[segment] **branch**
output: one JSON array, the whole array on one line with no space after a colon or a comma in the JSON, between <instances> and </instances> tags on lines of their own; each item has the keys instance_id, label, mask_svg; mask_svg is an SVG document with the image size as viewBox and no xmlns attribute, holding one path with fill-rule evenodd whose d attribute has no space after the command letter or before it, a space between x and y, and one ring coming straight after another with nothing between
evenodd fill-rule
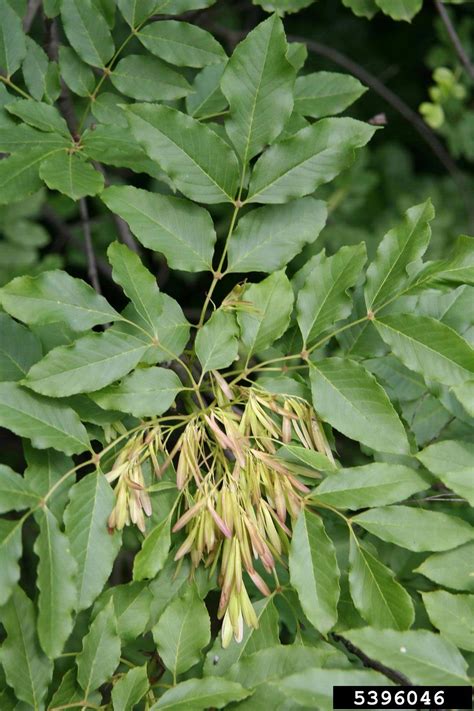
<instances>
[{"instance_id":1,"label":"branch","mask_svg":"<svg viewBox=\"0 0 474 711\"><path fill-rule=\"evenodd\" d=\"M442 1L440 0L434 0L435 7L442 21L459 59L463 65L470 78L474 80L474 66L471 61L464 48L447 11Z\"/></svg>"},{"instance_id":2,"label":"branch","mask_svg":"<svg viewBox=\"0 0 474 711\"><path fill-rule=\"evenodd\" d=\"M79 207L83 230L86 254L88 266L88 273L91 284L98 293L101 294L101 288L98 275L97 264L92 240L89 217L89 213L86 198L81 198L79 201Z\"/></svg>"},{"instance_id":3,"label":"branch","mask_svg":"<svg viewBox=\"0 0 474 711\"><path fill-rule=\"evenodd\" d=\"M360 659L365 667L373 669L381 673L395 683L402 686L412 686L412 682L403 674L395 670L388 667L364 654L361 650L354 645L349 640L338 634L332 633L332 637L335 641L343 644L346 649Z\"/></svg>"},{"instance_id":4,"label":"branch","mask_svg":"<svg viewBox=\"0 0 474 711\"><path fill-rule=\"evenodd\" d=\"M30 30L36 15L41 5L41 0L29 0L23 21L23 29L25 33L28 33Z\"/></svg>"}]
</instances>

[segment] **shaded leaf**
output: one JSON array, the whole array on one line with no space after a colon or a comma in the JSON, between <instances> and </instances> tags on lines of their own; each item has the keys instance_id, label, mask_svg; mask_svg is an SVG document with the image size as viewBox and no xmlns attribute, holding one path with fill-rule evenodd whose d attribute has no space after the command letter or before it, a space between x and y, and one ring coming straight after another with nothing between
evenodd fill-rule
<instances>
[{"instance_id":1,"label":"shaded leaf","mask_svg":"<svg viewBox=\"0 0 474 711\"><path fill-rule=\"evenodd\" d=\"M392 19L410 21L421 9L423 0L375 0L377 6L381 9L384 14L389 15Z\"/></svg>"},{"instance_id":2,"label":"shaded leaf","mask_svg":"<svg viewBox=\"0 0 474 711\"><path fill-rule=\"evenodd\" d=\"M44 709L44 700L53 672L53 664L40 648L36 632L36 622L33 604L20 587L16 587L8 602L0 611L0 619L8 636L0 648L0 662L3 667L8 684L13 688L17 699L25 702L35 709Z\"/></svg>"},{"instance_id":3,"label":"shaded leaf","mask_svg":"<svg viewBox=\"0 0 474 711\"><path fill-rule=\"evenodd\" d=\"M322 253L316 258L314 267L310 270L297 298L297 319L305 344L312 345L330 327L334 327L338 321L350 315L352 308L352 300L347 292L349 288L355 285L359 278L366 260L366 252L365 243L359 245L343 247L333 256L327 257Z\"/></svg>"},{"instance_id":4,"label":"shaded leaf","mask_svg":"<svg viewBox=\"0 0 474 711\"><path fill-rule=\"evenodd\" d=\"M293 308L293 292L289 281L283 271L277 271L259 283L248 286L243 293L242 300L254 307L251 311L238 311L238 320L241 331L241 339L249 355L262 350L268 347L285 332L288 326Z\"/></svg>"},{"instance_id":5,"label":"shaded leaf","mask_svg":"<svg viewBox=\"0 0 474 711\"><path fill-rule=\"evenodd\" d=\"M212 260L216 236L211 217L206 210L183 199L153 193L130 186L114 186L106 190L101 198L111 210L127 221L132 231L144 246L164 254L171 268L189 271L205 271L212 270ZM193 230L189 229L189 224L193 224Z\"/></svg>"},{"instance_id":6,"label":"shaded leaf","mask_svg":"<svg viewBox=\"0 0 474 711\"><path fill-rule=\"evenodd\" d=\"M39 525L40 531L34 547L35 552L39 559L37 576L37 586L39 591L38 608L38 635L42 648L51 659L56 659L60 655L73 627L73 612L75 608L77 593L75 581L76 563L71 553L68 540L65 534L61 532L57 520L48 508L44 507L39 518Z\"/></svg>"},{"instance_id":7,"label":"shaded leaf","mask_svg":"<svg viewBox=\"0 0 474 711\"><path fill-rule=\"evenodd\" d=\"M446 440L432 444L416 455L418 459L448 487L467 500L474 507L474 444L469 442L455 441Z\"/></svg>"},{"instance_id":8,"label":"shaded leaf","mask_svg":"<svg viewBox=\"0 0 474 711\"><path fill-rule=\"evenodd\" d=\"M90 692L96 689L109 679L119 664L121 647L119 638L117 634L117 627L113 603L111 599L107 606L99 613L92 622L88 634L84 637L82 651L76 656L77 672L77 677L84 693L86 699Z\"/></svg>"},{"instance_id":9,"label":"shaded leaf","mask_svg":"<svg viewBox=\"0 0 474 711\"><path fill-rule=\"evenodd\" d=\"M238 339L239 331L234 313L228 312L218 308L204 325L198 332L195 342L195 350L201 364L203 373L211 370L225 368L238 358Z\"/></svg>"},{"instance_id":10,"label":"shaded leaf","mask_svg":"<svg viewBox=\"0 0 474 711\"><path fill-rule=\"evenodd\" d=\"M127 672L114 686L112 692L112 702L114 711L132 711L147 692L149 688L149 684L146 665L141 667L136 667Z\"/></svg>"},{"instance_id":11,"label":"shaded leaf","mask_svg":"<svg viewBox=\"0 0 474 711\"><path fill-rule=\"evenodd\" d=\"M341 113L368 90L352 75L332 72L317 72L296 78L295 87L295 98L294 105L295 111L305 116L309 116L313 118L320 118Z\"/></svg>"},{"instance_id":12,"label":"shaded leaf","mask_svg":"<svg viewBox=\"0 0 474 711\"><path fill-rule=\"evenodd\" d=\"M409 594L395 579L394 573L358 542L353 534L350 539L349 576L350 591L353 602L361 616L372 626L378 628L391 628L402 630L411 627L414 620L414 610L412 601Z\"/></svg>"},{"instance_id":13,"label":"shaded leaf","mask_svg":"<svg viewBox=\"0 0 474 711\"><path fill-rule=\"evenodd\" d=\"M354 517L352 521L383 540L414 551L441 551L453 548L474 538L474 529L467 522L460 518L442 513L399 505L390 507L374 508Z\"/></svg>"},{"instance_id":14,"label":"shaded leaf","mask_svg":"<svg viewBox=\"0 0 474 711\"><path fill-rule=\"evenodd\" d=\"M91 164L72 152L62 151L48 158L41 163L39 171L40 176L49 188L61 192L74 200L78 200L86 196L91 196L101 192L104 186L104 178L101 172L95 169Z\"/></svg>"},{"instance_id":15,"label":"shaded leaf","mask_svg":"<svg viewBox=\"0 0 474 711\"><path fill-rule=\"evenodd\" d=\"M49 62L47 55L41 47L30 37L26 37L26 47L27 49L25 57L22 63L22 71L25 84L31 96L38 101L42 99L47 89L47 74Z\"/></svg>"},{"instance_id":16,"label":"shaded leaf","mask_svg":"<svg viewBox=\"0 0 474 711\"><path fill-rule=\"evenodd\" d=\"M167 518L152 529L148 534L144 540L141 549L134 558L133 575L134 579L139 581L149 578L154 578L163 567L167 559L171 542L170 533L170 520Z\"/></svg>"},{"instance_id":17,"label":"shaded leaf","mask_svg":"<svg viewBox=\"0 0 474 711\"><path fill-rule=\"evenodd\" d=\"M70 90L77 95L85 97L89 96L93 93L95 86L95 79L92 69L80 59L74 51L70 47L64 46L59 46L59 65L62 78Z\"/></svg>"},{"instance_id":18,"label":"shaded leaf","mask_svg":"<svg viewBox=\"0 0 474 711\"><path fill-rule=\"evenodd\" d=\"M302 249L305 244L314 242L326 223L327 211L325 203L309 196L285 205L259 208L248 213L240 219L229 243L227 272L237 273L255 271L272 272L285 267Z\"/></svg>"},{"instance_id":19,"label":"shaded leaf","mask_svg":"<svg viewBox=\"0 0 474 711\"><path fill-rule=\"evenodd\" d=\"M9 104L5 107L8 112L18 117L26 123L42 131L49 132L56 132L70 139L70 134L66 122L57 109L49 104L29 99L20 99Z\"/></svg>"},{"instance_id":20,"label":"shaded leaf","mask_svg":"<svg viewBox=\"0 0 474 711\"><path fill-rule=\"evenodd\" d=\"M102 14L98 13L90 0L61 0L61 14L65 33L71 45L80 57L88 64L98 67L104 67L114 53L114 44L105 19Z\"/></svg>"},{"instance_id":21,"label":"shaded leaf","mask_svg":"<svg viewBox=\"0 0 474 711\"><path fill-rule=\"evenodd\" d=\"M77 579L78 591L77 611L88 608L100 592L108 578L121 543L121 538L117 532L110 534L107 529L107 521L114 504L114 494L102 473L90 473L70 489L70 501L64 515L66 535L69 539L71 551L78 565Z\"/></svg>"},{"instance_id":22,"label":"shaded leaf","mask_svg":"<svg viewBox=\"0 0 474 711\"><path fill-rule=\"evenodd\" d=\"M39 497L32 491L24 477L16 473L8 466L0 464L0 513L8 512L13 510L18 511L31 507L38 503Z\"/></svg>"},{"instance_id":23,"label":"shaded leaf","mask_svg":"<svg viewBox=\"0 0 474 711\"><path fill-rule=\"evenodd\" d=\"M339 570L333 545L325 530L324 525L320 517L303 508L294 528L289 558L290 579L292 585L296 590L303 609L309 621L324 635L334 626L337 620L337 604L339 597Z\"/></svg>"},{"instance_id":24,"label":"shaded leaf","mask_svg":"<svg viewBox=\"0 0 474 711\"><path fill-rule=\"evenodd\" d=\"M68 499L68 495L71 483L67 478L62 484L58 483L65 473L74 467L73 459L51 449L41 450L35 449L25 443L24 448L25 457L28 465L24 474L25 480L32 491L42 498L47 495L52 488L56 487L54 492L48 500L48 507L60 522Z\"/></svg>"},{"instance_id":25,"label":"shaded leaf","mask_svg":"<svg viewBox=\"0 0 474 711\"><path fill-rule=\"evenodd\" d=\"M159 654L167 668L176 676L186 671L200 660L202 648L210 642L210 622L208 613L204 603L200 600L194 587L189 587L184 596L176 599L165 609L158 622L153 628L153 635Z\"/></svg>"},{"instance_id":26,"label":"shaded leaf","mask_svg":"<svg viewBox=\"0 0 474 711\"><path fill-rule=\"evenodd\" d=\"M436 583L443 586L458 590L466 590L474 593L474 542L469 542L453 550L432 555L427 558L415 571L420 573Z\"/></svg>"},{"instance_id":27,"label":"shaded leaf","mask_svg":"<svg viewBox=\"0 0 474 711\"><path fill-rule=\"evenodd\" d=\"M385 392L370 373L355 361L334 357L311 363L310 375L314 406L320 416L343 434L376 450L402 454L409 453L409 445L403 425Z\"/></svg>"},{"instance_id":28,"label":"shaded leaf","mask_svg":"<svg viewBox=\"0 0 474 711\"><path fill-rule=\"evenodd\" d=\"M190 679L181 683L165 692L158 702L151 707L150 711L158 711L162 709L171 709L175 711L199 711L209 708L223 708L233 702L237 702L249 696L250 692L244 688L238 683L214 677L199 679Z\"/></svg>"},{"instance_id":29,"label":"shaded leaf","mask_svg":"<svg viewBox=\"0 0 474 711\"><path fill-rule=\"evenodd\" d=\"M42 272L36 277L24 276L18 277L0 289L0 302L5 310L16 318L28 324L44 324L64 321L72 330L85 331L98 324L106 323L119 317L118 313L109 305L107 301L90 286L80 279L75 278L60 270Z\"/></svg>"},{"instance_id":30,"label":"shaded leaf","mask_svg":"<svg viewBox=\"0 0 474 711\"><path fill-rule=\"evenodd\" d=\"M8 600L20 578L20 569L19 560L22 553L22 520L8 520L0 519L0 605L4 605Z\"/></svg>"},{"instance_id":31,"label":"shaded leaf","mask_svg":"<svg viewBox=\"0 0 474 711\"><path fill-rule=\"evenodd\" d=\"M457 332L444 324L430 317L407 314L396 314L377 318L374 322L380 335L389 346L394 354L410 369L420 373L426 378L435 380L447 385L458 385L472 377L474 370L474 350Z\"/></svg>"},{"instance_id":32,"label":"shaded leaf","mask_svg":"<svg viewBox=\"0 0 474 711\"><path fill-rule=\"evenodd\" d=\"M126 584L116 585L105 590L98 599L94 607L94 614L105 608L112 597L116 617L118 634L123 642L131 642L144 632L148 624L150 616L150 606L154 598L147 584L140 582L131 582Z\"/></svg>"},{"instance_id":33,"label":"shaded leaf","mask_svg":"<svg viewBox=\"0 0 474 711\"><path fill-rule=\"evenodd\" d=\"M124 376L135 367L146 351L146 347L141 340L130 335L122 334L109 330L103 333L96 333L80 338L71 345L61 346L52 350L30 370L24 382L30 388L45 395L62 397L78 393L97 390Z\"/></svg>"},{"instance_id":34,"label":"shaded leaf","mask_svg":"<svg viewBox=\"0 0 474 711\"><path fill-rule=\"evenodd\" d=\"M113 409L129 413L137 417L151 417L162 414L167 411L174 401L178 393L183 390L183 386L178 376L172 370L156 367L144 369L140 369L127 376L118 384L110 386L91 395L93 400L105 409Z\"/></svg>"},{"instance_id":35,"label":"shaded leaf","mask_svg":"<svg viewBox=\"0 0 474 711\"><path fill-rule=\"evenodd\" d=\"M195 118L205 117L223 111L227 105L227 101L220 88L220 82L225 66L223 62L217 65L211 65L205 68L197 74L192 85L193 92L186 97L186 108L188 113Z\"/></svg>"},{"instance_id":36,"label":"shaded leaf","mask_svg":"<svg viewBox=\"0 0 474 711\"><path fill-rule=\"evenodd\" d=\"M434 592L422 593L423 602L431 622L440 631L443 636L457 646L465 650L474 651L474 595L460 594L454 595L445 591L436 591Z\"/></svg>"},{"instance_id":37,"label":"shaded leaf","mask_svg":"<svg viewBox=\"0 0 474 711\"><path fill-rule=\"evenodd\" d=\"M149 55L129 55L119 61L110 76L112 83L118 91L135 99L145 101L172 100L184 97L191 91L191 87L182 75L174 71L166 64L157 58Z\"/></svg>"},{"instance_id":38,"label":"shaded leaf","mask_svg":"<svg viewBox=\"0 0 474 711\"><path fill-rule=\"evenodd\" d=\"M251 177L247 202L272 203L282 203L311 193L319 186L330 181L344 169L350 166L355 156L355 149L364 146L370 139L375 131L374 127L348 118L331 118L321 120L310 126L299 130L295 135L272 146L256 163Z\"/></svg>"},{"instance_id":39,"label":"shaded leaf","mask_svg":"<svg viewBox=\"0 0 474 711\"><path fill-rule=\"evenodd\" d=\"M141 43L153 54L176 66L183 66L200 68L210 64L222 63L227 58L222 47L210 33L197 26L181 21L165 20L152 23L144 27L137 35Z\"/></svg>"},{"instance_id":40,"label":"shaded leaf","mask_svg":"<svg viewBox=\"0 0 474 711\"><path fill-rule=\"evenodd\" d=\"M276 14L259 24L237 47L228 62L221 81L221 88L230 105L230 117L225 123L226 130L244 166L259 152L279 135L291 113L293 106L293 87L295 76L295 70L286 58L287 46L283 25Z\"/></svg>"},{"instance_id":41,"label":"shaded leaf","mask_svg":"<svg viewBox=\"0 0 474 711\"><path fill-rule=\"evenodd\" d=\"M31 392L14 383L0 383L0 425L23 437L31 439L33 446L42 449L51 447L67 454L79 453L91 448L87 433L78 416L71 408Z\"/></svg>"},{"instance_id":42,"label":"shaded leaf","mask_svg":"<svg viewBox=\"0 0 474 711\"><path fill-rule=\"evenodd\" d=\"M344 636L370 657L406 675L413 684L431 684L439 686L443 684L465 684L467 680L466 674L467 664L458 650L449 642L438 635L424 630L408 631L382 630L366 627L361 629L344 632Z\"/></svg>"},{"instance_id":43,"label":"shaded leaf","mask_svg":"<svg viewBox=\"0 0 474 711\"><path fill-rule=\"evenodd\" d=\"M127 115L132 133L136 139L147 151L149 156L157 161L168 174L178 189L188 197L199 202L212 203L233 202L239 183L239 170L236 156L230 147L211 129L185 114L165 106L137 104L127 108Z\"/></svg>"},{"instance_id":44,"label":"shaded leaf","mask_svg":"<svg viewBox=\"0 0 474 711\"><path fill-rule=\"evenodd\" d=\"M21 21L17 14L7 1L0 4L0 74L10 77L20 67L21 63L25 56L27 51L25 40L25 35L23 31Z\"/></svg>"},{"instance_id":45,"label":"shaded leaf","mask_svg":"<svg viewBox=\"0 0 474 711\"><path fill-rule=\"evenodd\" d=\"M435 214L431 201L426 202L411 208L406 212L402 223L388 232L380 243L375 257L367 271L367 281L365 289L365 297L367 309L375 311L393 299L402 288L409 283L409 270L421 259L429 244L431 233L429 222L433 219Z\"/></svg>"},{"instance_id":46,"label":"shaded leaf","mask_svg":"<svg viewBox=\"0 0 474 711\"><path fill-rule=\"evenodd\" d=\"M397 464L392 464L381 462L375 462L367 465L341 469L327 478L312 492L312 496L321 501L337 508L355 510L368 507L390 504L405 499L418 492L428 489L431 485L428 477L409 467Z\"/></svg>"}]
</instances>

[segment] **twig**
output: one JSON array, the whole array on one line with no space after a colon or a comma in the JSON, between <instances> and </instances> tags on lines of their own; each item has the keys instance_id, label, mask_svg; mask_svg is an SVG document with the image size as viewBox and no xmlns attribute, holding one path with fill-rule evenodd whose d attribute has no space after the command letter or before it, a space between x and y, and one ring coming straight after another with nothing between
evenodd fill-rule
<instances>
[{"instance_id":1,"label":"twig","mask_svg":"<svg viewBox=\"0 0 474 711\"><path fill-rule=\"evenodd\" d=\"M471 61L464 48L448 13L442 1L440 0L434 0L435 7L443 23L449 37L458 56L458 57L471 79L474 79L474 66Z\"/></svg>"},{"instance_id":2,"label":"twig","mask_svg":"<svg viewBox=\"0 0 474 711\"><path fill-rule=\"evenodd\" d=\"M25 33L28 33L30 30L36 15L41 5L41 0L29 0L23 21L23 29Z\"/></svg>"},{"instance_id":3,"label":"twig","mask_svg":"<svg viewBox=\"0 0 474 711\"><path fill-rule=\"evenodd\" d=\"M83 230L88 269L88 273L91 284L98 293L101 294L101 288L98 275L97 264L92 240L89 217L89 213L87 205L86 198L81 198L79 201L79 207Z\"/></svg>"},{"instance_id":4,"label":"twig","mask_svg":"<svg viewBox=\"0 0 474 711\"><path fill-rule=\"evenodd\" d=\"M395 683L402 686L412 686L412 683L406 676L399 672L386 666L379 662L369 657L357 647L350 642L349 640L338 634L334 633L330 636L337 642L342 643L347 650L359 658L365 667L373 669L381 673Z\"/></svg>"}]
</instances>

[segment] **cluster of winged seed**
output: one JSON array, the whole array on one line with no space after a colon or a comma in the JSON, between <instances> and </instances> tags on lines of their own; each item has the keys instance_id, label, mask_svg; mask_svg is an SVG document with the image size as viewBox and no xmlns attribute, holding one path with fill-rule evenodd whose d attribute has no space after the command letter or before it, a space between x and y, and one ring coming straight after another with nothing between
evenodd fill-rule
<instances>
[{"instance_id":1,"label":"cluster of winged seed","mask_svg":"<svg viewBox=\"0 0 474 711\"><path fill-rule=\"evenodd\" d=\"M265 572L276 579L276 561L284 562L288 552L292 521L298 516L309 490L290 469L291 465L278 456L278 448L296 439L305 448L319 451L332 458L324 433L311 406L300 398L275 396L255 387L230 389L226 382L218 381L218 396L215 406L196 413L186 424L173 451L177 458L176 471L177 486L181 493L181 514L173 528L173 532L185 530L185 538L175 554L175 561L189 554L194 569L202 564L212 572L218 569L218 582L221 589L218 616L222 619L222 643L225 648L233 637L241 642L244 624L257 628L258 621L244 583L244 570L263 595L271 595L270 588L262 576ZM141 473L140 458L144 442L150 449L150 443L161 441L156 427L145 439L140 435L129 441L120 454L107 478L111 481L119 479L116 489L116 505L109 520L109 526L120 528L131 521L144 531L144 514L150 515L151 509Z\"/></svg>"}]
</instances>

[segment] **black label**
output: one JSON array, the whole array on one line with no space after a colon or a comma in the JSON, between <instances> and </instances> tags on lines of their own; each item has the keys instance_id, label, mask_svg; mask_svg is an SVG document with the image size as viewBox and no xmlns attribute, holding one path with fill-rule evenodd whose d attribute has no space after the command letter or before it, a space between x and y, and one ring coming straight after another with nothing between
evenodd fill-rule
<instances>
[{"instance_id":1,"label":"black label","mask_svg":"<svg viewBox=\"0 0 474 711\"><path fill-rule=\"evenodd\" d=\"M472 709L472 687L468 686L377 686L373 687L365 686L334 686L333 691L333 709L340 709L445 709Z\"/></svg>"}]
</instances>

